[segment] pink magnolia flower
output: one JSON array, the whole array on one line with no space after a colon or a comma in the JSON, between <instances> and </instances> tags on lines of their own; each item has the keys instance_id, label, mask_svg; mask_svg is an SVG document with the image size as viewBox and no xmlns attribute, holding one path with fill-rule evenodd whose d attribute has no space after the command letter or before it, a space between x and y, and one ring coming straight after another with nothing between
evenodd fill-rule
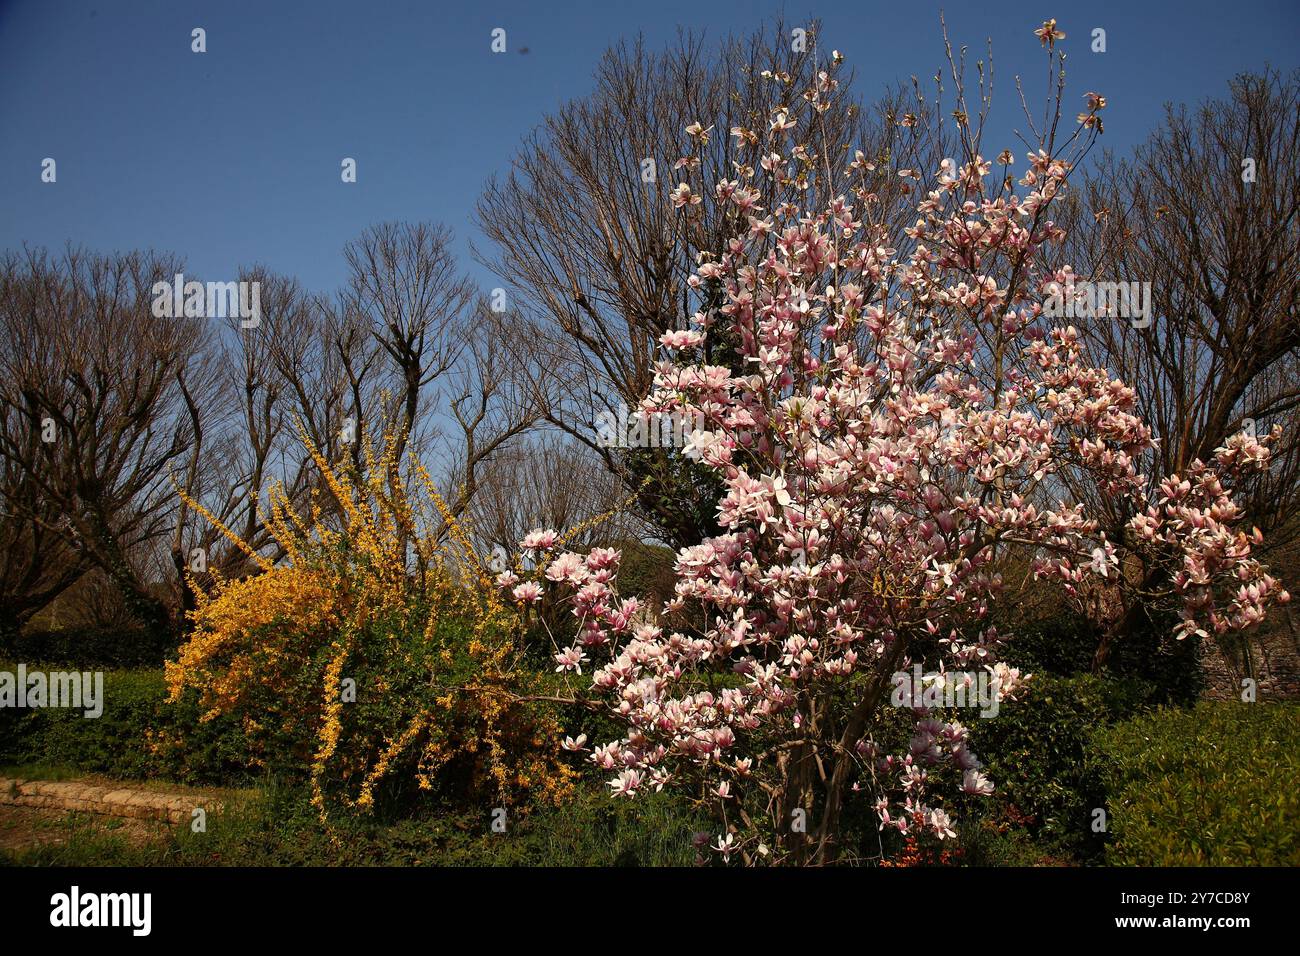
<instances>
[{"instance_id":1,"label":"pink magnolia flower","mask_svg":"<svg viewBox=\"0 0 1300 956\"><path fill-rule=\"evenodd\" d=\"M618 725L617 738L592 750L591 761L611 774L616 795L688 779L736 826L713 846L726 859L790 827L777 813L790 775L773 753L796 753L820 763L840 805L861 798L890 827L956 835L941 792L957 774L966 793L987 796L993 789L963 727L933 697L951 686L970 698L988 674L1000 700L1011 699L1028 677L998 658L1009 636L987 626L988 612L1006 599L996 563L1009 547L1023 548L1037 580L1056 585L1082 609L1124 605L1131 561L1169 571L1155 598L1180 609L1175 637L1252 626L1288 594L1251 554L1260 537L1242 528L1235 478L1269 467L1268 440L1236 435L1205 462L1147 481L1155 438L1138 416L1135 390L1088 361L1080 332L1045 315L1054 301L1077 295L1075 272L1045 253L1065 237L1052 215L1074 165L1098 131L1085 127L1066 155L1048 141L1032 152L1018 184L979 156L944 165L937 186L916 169L888 170L914 189L915 208L897 235L885 227L871 181L887 176L859 152L848 169L857 185L817 208L801 209L765 173L741 165L705 190L736 211L731 235L701 254L687 288L711 299L686 332L668 332L660 343L683 353L658 363L644 408L696 422L686 450L718 484L717 534L677 551L674 590L655 626L642 621L618 590L620 553L608 548L557 554L540 575L575 622L574 645L556 653L557 670L578 672L592 654L591 694ZM942 676L903 700L917 725L903 754L881 753L868 721L847 749L826 713L872 704L861 695L914 663ZM778 142L834 90L829 74L770 116L770 144L738 128L732 134L767 155L809 156ZM1104 527L1089 500L1062 500L1065 473L1133 506L1124 534ZM701 201L684 183L672 192L677 208ZM1049 19L1037 33L1048 48L1064 36ZM796 851L781 838L770 857L783 860ZM994 382L989 349L996 346L1003 374ZM729 365L707 365L705 356L722 352ZM739 826L739 809L764 826ZM1104 98L1089 94L1089 110L1104 107Z\"/></svg>"},{"instance_id":2,"label":"pink magnolia flower","mask_svg":"<svg viewBox=\"0 0 1300 956\"><path fill-rule=\"evenodd\" d=\"M557 532L553 530L534 529L521 542L521 547L526 550L539 550L548 551L554 548L558 538Z\"/></svg>"},{"instance_id":3,"label":"pink magnolia flower","mask_svg":"<svg viewBox=\"0 0 1300 956\"><path fill-rule=\"evenodd\" d=\"M956 833L952 826L952 822L946 812L941 809L932 809L926 817L926 822L929 827L941 840L956 837Z\"/></svg>"},{"instance_id":4,"label":"pink magnolia flower","mask_svg":"<svg viewBox=\"0 0 1300 956\"><path fill-rule=\"evenodd\" d=\"M620 773L616 779L609 784L614 796L622 796L633 797L641 785L643 776L639 771L629 769Z\"/></svg>"},{"instance_id":5,"label":"pink magnolia flower","mask_svg":"<svg viewBox=\"0 0 1300 956\"><path fill-rule=\"evenodd\" d=\"M660 343L669 348L680 349L698 346L703 340L703 334L697 331L683 330L675 330L664 333L660 338Z\"/></svg>"},{"instance_id":6,"label":"pink magnolia flower","mask_svg":"<svg viewBox=\"0 0 1300 956\"><path fill-rule=\"evenodd\" d=\"M688 205L698 205L702 200L701 196L693 194L690 185L683 182L671 191L670 197L676 208L681 208Z\"/></svg>"},{"instance_id":7,"label":"pink magnolia flower","mask_svg":"<svg viewBox=\"0 0 1300 956\"><path fill-rule=\"evenodd\" d=\"M700 122L695 122L686 127L686 133L693 139L703 145L707 144L709 139L709 134L713 127L704 128Z\"/></svg>"},{"instance_id":8,"label":"pink magnolia flower","mask_svg":"<svg viewBox=\"0 0 1300 956\"><path fill-rule=\"evenodd\" d=\"M735 850L734 839L734 834L729 833L724 836L720 834L717 841L711 848L721 854L725 862L729 862L731 853Z\"/></svg>"},{"instance_id":9,"label":"pink magnolia flower","mask_svg":"<svg viewBox=\"0 0 1300 956\"><path fill-rule=\"evenodd\" d=\"M963 793L986 796L992 794L994 790L994 785L982 772L971 768L963 773L962 787Z\"/></svg>"},{"instance_id":10,"label":"pink magnolia flower","mask_svg":"<svg viewBox=\"0 0 1300 956\"><path fill-rule=\"evenodd\" d=\"M573 671L581 675L582 671L581 665L587 661L588 657L580 648L571 646L557 653L554 658L557 662L556 672Z\"/></svg>"},{"instance_id":11,"label":"pink magnolia flower","mask_svg":"<svg viewBox=\"0 0 1300 956\"><path fill-rule=\"evenodd\" d=\"M526 603L535 603L541 599L543 592L541 585L536 582L526 582L513 587L512 594L516 601Z\"/></svg>"},{"instance_id":12,"label":"pink magnolia flower","mask_svg":"<svg viewBox=\"0 0 1300 956\"><path fill-rule=\"evenodd\" d=\"M1050 48L1053 47L1056 41L1064 39L1067 35L1057 28L1057 21L1053 18L1043 22L1041 26L1033 32L1039 37L1043 45Z\"/></svg>"}]
</instances>

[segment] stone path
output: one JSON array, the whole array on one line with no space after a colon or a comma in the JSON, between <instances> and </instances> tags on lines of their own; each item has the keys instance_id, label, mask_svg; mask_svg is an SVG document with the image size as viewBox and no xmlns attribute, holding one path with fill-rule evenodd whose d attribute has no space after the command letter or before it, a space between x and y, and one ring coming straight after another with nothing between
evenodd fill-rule
<instances>
[{"instance_id":1,"label":"stone path","mask_svg":"<svg viewBox=\"0 0 1300 956\"><path fill-rule=\"evenodd\" d=\"M200 807L209 813L219 811L223 806L210 795L199 792L164 791L131 787L112 783L102 784L83 781L44 781L0 776L0 804L41 809L88 812L130 819L165 821L174 824L191 821L193 810Z\"/></svg>"}]
</instances>

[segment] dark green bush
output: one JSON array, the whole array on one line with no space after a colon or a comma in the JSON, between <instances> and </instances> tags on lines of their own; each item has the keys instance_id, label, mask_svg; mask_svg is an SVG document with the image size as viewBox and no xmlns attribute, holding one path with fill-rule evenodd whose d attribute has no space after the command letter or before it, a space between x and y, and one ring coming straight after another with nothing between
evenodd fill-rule
<instances>
[{"instance_id":1,"label":"dark green bush","mask_svg":"<svg viewBox=\"0 0 1300 956\"><path fill-rule=\"evenodd\" d=\"M1110 654L1107 669L1114 675L1146 681L1154 687L1153 703L1180 706L1192 706L1200 696L1205 686L1204 676L1199 657L1199 638L1176 639L1173 635L1178 616L1168 610L1151 615L1130 633L1118 639Z\"/></svg>"},{"instance_id":2,"label":"dark green bush","mask_svg":"<svg viewBox=\"0 0 1300 956\"><path fill-rule=\"evenodd\" d=\"M1108 653L1104 673L1112 677L1138 680L1151 685L1153 690L1152 703L1190 705L1198 698L1204 683L1198 656L1198 641L1194 639L1177 640L1172 636L1178 618L1169 613L1158 613L1140 621L1133 631L1115 639ZM1049 617L1026 621L1003 622L1002 626L1013 636L1003 653L1008 662L1026 672L1066 676L1092 673L1094 657L1100 640L1100 632L1088 619L1072 610L1065 609Z\"/></svg>"},{"instance_id":3,"label":"dark green bush","mask_svg":"<svg viewBox=\"0 0 1300 956\"><path fill-rule=\"evenodd\" d=\"M165 704L166 691L162 670L110 670L104 672L103 711L98 718L86 718L82 710L57 708L0 708L0 765L38 764L126 778L157 776L189 783L227 782L249 776L240 759L241 747L237 729L232 722L213 721L199 724L197 708ZM183 728L188 743L184 749L166 745L170 736Z\"/></svg>"},{"instance_id":4,"label":"dark green bush","mask_svg":"<svg viewBox=\"0 0 1300 956\"><path fill-rule=\"evenodd\" d=\"M1093 809L1103 806L1101 789L1084 764L1093 734L1107 725L1134 715L1148 702L1154 690L1144 681L1080 675L1066 678L1039 673L1016 701L1004 702L995 717L971 720L972 748L985 763L996 786L991 812L1065 852L1086 858L1102 852L1101 837L1092 831Z\"/></svg>"},{"instance_id":5,"label":"dark green bush","mask_svg":"<svg viewBox=\"0 0 1300 956\"><path fill-rule=\"evenodd\" d=\"M960 827L958 833L962 865L981 867L1072 866L1080 862L1075 854L1048 841L1035 839L1028 830L986 813L959 820Z\"/></svg>"},{"instance_id":6,"label":"dark green bush","mask_svg":"<svg viewBox=\"0 0 1300 956\"><path fill-rule=\"evenodd\" d=\"M1105 859L1112 864L1154 866L1220 865L1300 865L1300 793L1295 784L1300 775L1300 705L1206 701L1189 710L1161 709L1103 730L1093 740L1089 761L1109 794L1110 834Z\"/></svg>"},{"instance_id":7,"label":"dark green bush","mask_svg":"<svg viewBox=\"0 0 1300 956\"><path fill-rule=\"evenodd\" d=\"M1027 673L1069 676L1090 672L1097 643L1097 635L1094 627L1084 616L1071 612L1063 612L1047 618L1016 624L1010 632L1013 636L1007 644L1003 655L1009 663Z\"/></svg>"},{"instance_id":8,"label":"dark green bush","mask_svg":"<svg viewBox=\"0 0 1300 956\"><path fill-rule=\"evenodd\" d=\"M97 718L86 718L81 710L56 708L24 708L7 711L0 726L0 758L6 763L35 763L65 766L89 772L103 772L125 777L139 777L154 772L155 768L144 733L153 721L162 693L162 672L115 671L104 673L103 714Z\"/></svg>"},{"instance_id":9,"label":"dark green bush","mask_svg":"<svg viewBox=\"0 0 1300 956\"><path fill-rule=\"evenodd\" d=\"M18 632L0 629L0 659L72 666L80 668L127 668L161 666L164 660L177 646L177 637L139 628L78 627L65 629Z\"/></svg>"},{"instance_id":10,"label":"dark green bush","mask_svg":"<svg viewBox=\"0 0 1300 956\"><path fill-rule=\"evenodd\" d=\"M671 548L630 540L616 544L622 551L618 580L620 594L638 596L644 603L655 605L672 597L676 579L674 571L676 554Z\"/></svg>"}]
</instances>

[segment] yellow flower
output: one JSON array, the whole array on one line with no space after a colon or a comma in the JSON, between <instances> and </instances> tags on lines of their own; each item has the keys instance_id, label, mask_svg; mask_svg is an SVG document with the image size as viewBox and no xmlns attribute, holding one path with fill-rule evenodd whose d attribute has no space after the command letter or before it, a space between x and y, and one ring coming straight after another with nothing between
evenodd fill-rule
<instances>
[{"instance_id":1,"label":"yellow flower","mask_svg":"<svg viewBox=\"0 0 1300 956\"><path fill-rule=\"evenodd\" d=\"M461 755L474 754L471 784L485 796L512 806L536 799L554 800L566 791L574 774L558 760L560 729L553 718L520 701L528 676L513 664L519 614L505 605L483 559L423 465L411 455L409 472L399 468L398 439L386 434L379 451L362 435L361 468L330 464L299 427L300 437L319 476L319 485L305 502L291 500L282 483L270 483L258 512L282 559L277 563L244 542L195 501L185 501L256 562L258 573L244 579L218 581L210 593L198 593L191 635L166 674L171 701L195 694L205 720L233 714L245 731L251 763L261 762L283 735L298 741L311 776L312 802L324 820L333 800L364 811L374 807L377 786L398 766L411 767L421 790L438 787L440 771ZM351 686L387 706L362 708L343 696L343 683L364 669L365 678ZM411 680L413 666L428 671Z\"/></svg>"}]
</instances>

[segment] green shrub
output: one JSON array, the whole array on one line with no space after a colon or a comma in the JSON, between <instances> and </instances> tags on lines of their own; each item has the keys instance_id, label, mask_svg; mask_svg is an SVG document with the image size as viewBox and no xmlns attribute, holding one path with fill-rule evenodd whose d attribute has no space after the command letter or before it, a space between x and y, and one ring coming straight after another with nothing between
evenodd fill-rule
<instances>
[{"instance_id":1,"label":"green shrub","mask_svg":"<svg viewBox=\"0 0 1300 956\"><path fill-rule=\"evenodd\" d=\"M165 705L166 689L162 670L105 670L102 715L88 719L79 708L0 708L0 764L57 766L87 773L99 773L125 778L162 777L188 783L225 782L249 776L240 758L242 749L237 727L230 721L199 722L197 708ZM167 740L184 729L187 742L186 748L167 747Z\"/></svg>"},{"instance_id":2,"label":"green shrub","mask_svg":"<svg viewBox=\"0 0 1300 956\"><path fill-rule=\"evenodd\" d=\"M648 544L634 540L616 542L622 553L619 571L619 590L623 595L636 595L646 604L654 606L672 597L676 579L674 571L676 553L668 547Z\"/></svg>"},{"instance_id":3,"label":"green shrub","mask_svg":"<svg viewBox=\"0 0 1300 956\"><path fill-rule=\"evenodd\" d=\"M1101 838L1092 832L1092 811L1102 805L1102 793L1085 764L1093 734L1102 727L1134 715L1147 703L1153 691L1150 685L1142 681L1083 675L1064 677L1037 674L1018 700L1003 703L996 717L970 720L973 749L985 763L996 787L992 809L1002 821L1024 827L1029 833L1062 851L1087 857L1102 852Z\"/></svg>"},{"instance_id":4,"label":"green shrub","mask_svg":"<svg viewBox=\"0 0 1300 956\"><path fill-rule=\"evenodd\" d=\"M16 631L0 629L0 659L76 667L84 669L127 668L161 666L164 660L178 645L175 637L140 628L77 627L62 629Z\"/></svg>"},{"instance_id":5,"label":"green shrub","mask_svg":"<svg viewBox=\"0 0 1300 956\"><path fill-rule=\"evenodd\" d=\"M1095 737L1090 761L1107 790L1110 838L1106 851L1106 862L1121 865L1167 866L1204 865L1300 865L1300 793L1295 786L1300 773L1300 705L1206 701L1189 710L1162 709L1106 729Z\"/></svg>"},{"instance_id":6,"label":"green shrub","mask_svg":"<svg viewBox=\"0 0 1300 956\"><path fill-rule=\"evenodd\" d=\"M998 819L991 813L969 819L962 818L958 835L961 852L960 864L967 866L988 867L1065 866L1074 865L1078 862L1073 854L1065 852L1048 842L1036 839L1025 829Z\"/></svg>"},{"instance_id":7,"label":"green shrub","mask_svg":"<svg viewBox=\"0 0 1300 956\"><path fill-rule=\"evenodd\" d=\"M1198 699L1204 685L1196 638L1178 640L1173 635L1177 617L1169 612L1157 612L1140 621L1132 631L1117 638L1111 646L1104 669L1107 676L1144 682L1152 686L1152 703L1191 705ZM1004 656L1010 664L1030 673L1069 676L1091 673L1101 634L1095 625L1077 612L1066 609L1049 616L1029 621L1010 620L1013 609L1000 625L1014 637L1007 644Z\"/></svg>"},{"instance_id":8,"label":"green shrub","mask_svg":"<svg viewBox=\"0 0 1300 956\"><path fill-rule=\"evenodd\" d=\"M1179 706L1193 706L1206 686L1199 656L1200 639L1196 637L1178 639L1173 636L1178 617L1168 609L1152 613L1128 634L1118 640L1110 653L1107 668L1113 675L1133 678L1151 683L1155 691L1151 703Z\"/></svg>"},{"instance_id":9,"label":"green shrub","mask_svg":"<svg viewBox=\"0 0 1300 956\"><path fill-rule=\"evenodd\" d=\"M1084 616L1071 612L1064 612L1035 621L1016 624L1010 631L1013 636L1006 646L1004 655L1009 664L1029 673L1040 675L1070 676L1090 672L1097 643L1096 629Z\"/></svg>"},{"instance_id":10,"label":"green shrub","mask_svg":"<svg viewBox=\"0 0 1300 956\"><path fill-rule=\"evenodd\" d=\"M155 771L145 735L164 692L161 671L115 671L104 673L102 716L87 719L80 709L54 708L26 708L13 710L7 715L0 753L6 763L38 763L71 767L88 772L103 772L125 777L142 777Z\"/></svg>"}]
</instances>

